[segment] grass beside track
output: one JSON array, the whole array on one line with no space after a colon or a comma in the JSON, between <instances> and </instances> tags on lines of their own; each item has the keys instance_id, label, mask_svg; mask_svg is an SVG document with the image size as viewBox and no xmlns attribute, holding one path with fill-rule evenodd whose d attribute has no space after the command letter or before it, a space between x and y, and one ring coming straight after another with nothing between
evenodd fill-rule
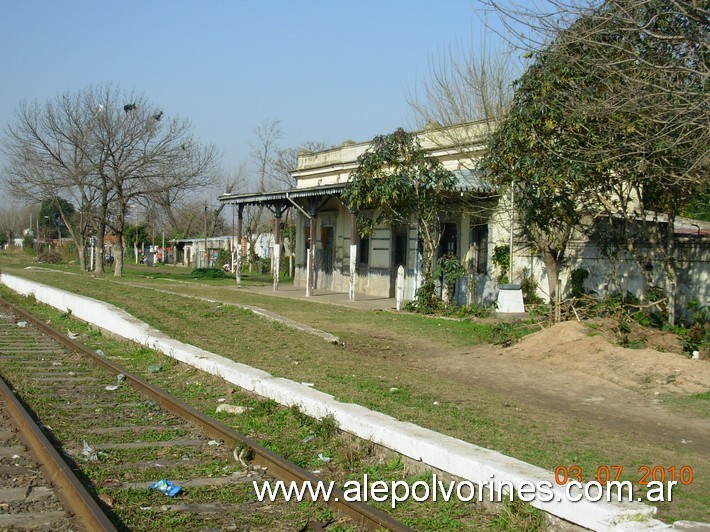
<instances>
[{"instance_id":1,"label":"grass beside track","mask_svg":"<svg viewBox=\"0 0 710 532\"><path fill-rule=\"evenodd\" d=\"M60 331L69 328L78 335L81 343L126 367L131 372L170 392L187 403L230 426L299 465L341 485L348 480L359 480L366 473L371 481L405 481L411 484L418 481L431 481L431 475L418 469L412 471L398 455L346 434L341 434L332 418L315 420L305 415L296 407L287 408L250 393L237 390L223 380L176 361L153 350L111 337L71 316L28 298L15 295L0 285L0 295L27 309ZM113 510L130 530L145 530L145 519L150 517L150 529L195 530L195 522L190 515L160 511L165 497L152 493L147 500L144 490L111 487L113 477L107 477L106 469L145 460L143 469L121 475L121 481L152 482L159 478L221 477L241 468L233 458L214 460L197 468L182 461L201 454L197 448L179 448L161 451L161 459L176 463L170 466L154 467L155 452L146 448L98 451L99 461L81 463L82 473L93 481L110 485L92 489L111 500ZM522 504L505 505L500 513L494 514L478 505L453 500L439 503L401 503L394 511L387 502L374 505L417 530L506 530L537 531L545 528L542 513ZM55 437L74 448L83 440L95 446L109 440L113 443L144 441L162 441L191 436L192 430L176 429L148 431L138 437L130 431L109 435L91 434L71 413L56 408L57 398L50 388L33 386L29 377L24 375L13 382L14 388L33 405L41 420L51 424ZM212 502L245 504L256 503L255 494L250 481L226 490L190 487L186 496L175 500L176 505L206 498ZM337 532L355 531L360 529L338 523L339 516L320 502L315 504L305 502L293 505L293 514L282 518L299 522L336 520L327 528ZM257 513L252 512L239 523L252 530L294 529L278 527L281 515L268 512L260 522ZM172 417L150 400L140 407L149 418L136 421L140 424L161 425L166 418ZM117 402L136 400L130 387L121 387L110 396ZM246 411L238 416L216 412L217 407L224 403L246 407ZM7 361L1 372L22 373L23 365ZM117 417L118 427L134 425L132 420ZM90 372L93 366L86 364L86 370ZM146 506L154 507L147 514Z\"/></svg>"},{"instance_id":2,"label":"grass beside track","mask_svg":"<svg viewBox=\"0 0 710 532\"><path fill-rule=\"evenodd\" d=\"M111 302L175 338L294 381L315 383L315 387L345 402L352 402L487 448L493 449L552 471L559 465L577 464L584 472L595 472L600 465L622 464L629 475L621 480L638 481L637 468L642 465L657 464L679 467L688 463L688 456L673 445L649 445L610 425L603 430L589 424L572 421L555 412L542 412L489 390L468 389L462 395L461 386L439 375L400 365L400 344L412 335L446 348L498 341L502 335L522 335L531 328L483 324L385 312L363 311L255 294L234 288L233 281L194 282L186 271L163 268L127 270L125 278L118 280L109 275L101 278L33 270L14 270L4 265L6 271L67 290ZM696 480L689 486L678 486L672 503L658 503L659 517L665 520L707 520L710 506L710 458L706 455L692 457ZM337 335L345 342L345 346L332 346L318 338L266 320L242 309L153 291L153 287L189 295L259 306ZM73 266L61 265L52 269L78 273Z\"/></svg>"}]
</instances>

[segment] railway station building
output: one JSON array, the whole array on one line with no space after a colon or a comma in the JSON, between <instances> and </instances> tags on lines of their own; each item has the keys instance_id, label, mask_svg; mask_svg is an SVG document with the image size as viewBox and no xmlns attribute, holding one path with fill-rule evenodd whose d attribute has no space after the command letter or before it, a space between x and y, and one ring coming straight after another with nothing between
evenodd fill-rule
<instances>
[{"instance_id":1,"label":"railway station building","mask_svg":"<svg viewBox=\"0 0 710 532\"><path fill-rule=\"evenodd\" d=\"M356 230L357 213L350 212L340 197L351 173L357 168L357 158L371 146L369 142L356 143L348 141L337 147L317 152L302 152L292 173L298 185L288 190L221 195L219 201L233 205L237 214L237 241L241 241L241 229L244 210L252 206L267 207L273 215L274 242L283 243L282 223L287 208L295 215L295 242L292 247L295 263L294 284L310 295L317 290L341 292L354 300L358 294L395 298L399 266L404 270L403 291L404 300L412 300L422 281L418 228L414 222L393 227L379 226L368 237L361 237ZM459 255L468 275L458 282L453 297L458 304L495 304L502 283L500 267L494 261L494 250L505 246L512 250L512 281L519 282L523 276L532 278L537 284L538 295L547 301L547 278L544 263L529 243L511 238L511 201L482 180L476 170L476 161L483 155L490 124L482 121L447 128L431 127L417 133L421 146L440 161L458 180L455 192L450 195L447 209L441 213L441 237L436 258L448 253ZM638 294L645 289L647 276L631 257L621 257L613 265L588 238L578 235L569 243L565 267L559 273L563 293L569 290L570 272L579 267L589 271L586 286L600 294L624 291ZM710 224L689 220L679 220L676 224L679 288L678 310L680 314L690 299L708 301L710 281ZM277 259L279 246L275 246L272 256Z\"/></svg>"}]
</instances>

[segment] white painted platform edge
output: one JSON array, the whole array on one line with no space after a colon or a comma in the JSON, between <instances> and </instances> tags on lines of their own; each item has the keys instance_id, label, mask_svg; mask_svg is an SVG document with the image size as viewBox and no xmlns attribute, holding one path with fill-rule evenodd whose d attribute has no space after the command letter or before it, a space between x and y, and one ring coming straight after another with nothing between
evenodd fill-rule
<instances>
[{"instance_id":1,"label":"white painted platform edge","mask_svg":"<svg viewBox=\"0 0 710 532\"><path fill-rule=\"evenodd\" d=\"M121 336L157 350L178 360L220 377L240 387L276 401L284 405L298 405L304 413L317 418L332 414L341 429L384 446L404 455L473 482L508 481L518 488L523 482L552 482L553 473L511 457L367 409L358 405L336 401L332 396L305 385L284 379L171 338L113 305L8 274L0 273L0 282L23 295L33 294L37 300L63 311L71 311L73 316ZM668 529L667 525L650 517L657 511L654 507L640 503L615 503L582 501L572 502L565 498L563 486L554 486L555 500L547 502L536 499L529 504L553 515L592 530L631 530Z\"/></svg>"}]
</instances>

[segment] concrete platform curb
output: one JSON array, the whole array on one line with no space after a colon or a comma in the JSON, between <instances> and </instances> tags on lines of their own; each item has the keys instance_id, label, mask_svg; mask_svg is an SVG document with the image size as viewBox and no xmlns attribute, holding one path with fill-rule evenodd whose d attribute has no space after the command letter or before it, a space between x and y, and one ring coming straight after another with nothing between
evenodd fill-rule
<instances>
[{"instance_id":1,"label":"concrete platform curb","mask_svg":"<svg viewBox=\"0 0 710 532\"><path fill-rule=\"evenodd\" d=\"M552 484L553 473L505 455L367 409L359 405L339 402L330 395L316 390L306 385L287 380L171 338L112 305L15 276L0 273L0 282L23 295L34 294L36 299L63 311L71 311L73 316L123 337L155 349L178 360L220 377L238 386L286 405L298 405L304 413L319 418L332 414L341 429L389 448L404 455L477 484L487 485L490 481L509 482L517 489L530 484L550 483L551 501L538 492L530 504L550 514L583 527L595 530L653 530L670 529L669 525L653 519L656 508L639 502L623 503L581 500L575 503L566 497L565 487Z\"/></svg>"}]
</instances>

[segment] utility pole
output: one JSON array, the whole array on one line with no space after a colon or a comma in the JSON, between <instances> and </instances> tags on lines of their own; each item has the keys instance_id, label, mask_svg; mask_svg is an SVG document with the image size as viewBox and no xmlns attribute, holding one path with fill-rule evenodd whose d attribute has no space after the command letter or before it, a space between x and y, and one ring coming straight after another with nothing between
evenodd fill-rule
<instances>
[{"instance_id":1,"label":"utility pole","mask_svg":"<svg viewBox=\"0 0 710 532\"><path fill-rule=\"evenodd\" d=\"M139 261L138 256L138 216L137 209L136 207L135 217L136 215L135 228L134 248L135 258L135 262L137 265Z\"/></svg>"},{"instance_id":2,"label":"utility pole","mask_svg":"<svg viewBox=\"0 0 710 532\"><path fill-rule=\"evenodd\" d=\"M205 260L206 268L209 268L209 257L207 245L207 209L207 204L205 201L204 212L204 231L205 235L204 239L205 255Z\"/></svg>"},{"instance_id":3,"label":"utility pole","mask_svg":"<svg viewBox=\"0 0 710 532\"><path fill-rule=\"evenodd\" d=\"M236 204L232 203L232 225L231 229L230 252L231 260L230 265L230 271L234 272L235 254L235 210Z\"/></svg>"}]
</instances>

